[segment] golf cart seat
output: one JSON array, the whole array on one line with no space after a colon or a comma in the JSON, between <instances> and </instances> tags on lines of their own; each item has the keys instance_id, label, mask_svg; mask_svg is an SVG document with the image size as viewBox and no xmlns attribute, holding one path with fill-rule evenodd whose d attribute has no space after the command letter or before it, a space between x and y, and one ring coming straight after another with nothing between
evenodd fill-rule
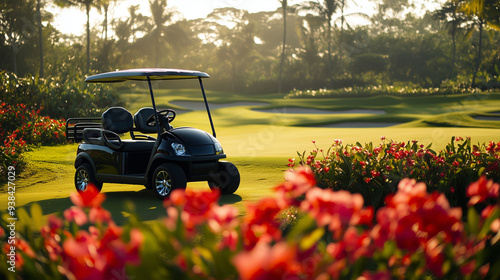
<instances>
[{"instance_id":1,"label":"golf cart seat","mask_svg":"<svg viewBox=\"0 0 500 280\"><path fill-rule=\"evenodd\" d=\"M133 118L131 113L122 107L111 107L102 114L102 122L103 128L86 128L83 132L83 138L86 143L102 145L105 145L115 150L119 150L124 152L145 151L152 151L156 140L150 139L134 139L133 130ZM122 140L119 135L128 132L131 134L132 139Z\"/></svg>"},{"instance_id":2,"label":"golf cart seat","mask_svg":"<svg viewBox=\"0 0 500 280\"><path fill-rule=\"evenodd\" d=\"M121 107L111 107L104 112L101 117L104 130L109 130L119 134L130 132L133 128L133 117L131 113L127 110Z\"/></svg>"},{"instance_id":3,"label":"golf cart seat","mask_svg":"<svg viewBox=\"0 0 500 280\"><path fill-rule=\"evenodd\" d=\"M138 110L134 116L134 121L136 129L142 133L156 133L157 131L157 127L155 126L148 126L146 122L146 121L150 116L154 114L154 109L149 107L144 107L146 108L141 108L139 111Z\"/></svg>"},{"instance_id":4,"label":"golf cart seat","mask_svg":"<svg viewBox=\"0 0 500 280\"><path fill-rule=\"evenodd\" d=\"M153 108L149 107L144 107L146 108L141 108L134 116L134 121L136 129L137 130L143 133L157 133L157 127L155 126L149 126L147 123L148 118L152 116L155 112ZM165 124L166 128L166 130L170 130L174 127L168 123L169 124Z\"/></svg>"}]
</instances>

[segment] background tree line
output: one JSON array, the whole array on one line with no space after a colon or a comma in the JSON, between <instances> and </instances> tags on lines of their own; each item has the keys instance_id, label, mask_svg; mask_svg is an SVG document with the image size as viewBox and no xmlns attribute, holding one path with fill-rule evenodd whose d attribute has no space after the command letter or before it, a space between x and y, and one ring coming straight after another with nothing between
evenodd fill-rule
<instances>
[{"instance_id":1,"label":"background tree line","mask_svg":"<svg viewBox=\"0 0 500 280\"><path fill-rule=\"evenodd\" d=\"M383 84L409 84L418 87L436 87L449 85L490 87L498 85L500 72L500 4L498 0L449 0L436 10L417 15L413 2L406 0L375 0L377 9L373 15L345 13L346 8L355 5L354 0L330 0L306 1L296 5L288 5L288 0L280 0L280 6L276 11L253 13L234 8L217 8L205 18L190 20L180 19L169 7L166 0L149 0L150 15L138 14L138 6L130 6L128 18L108 18L109 9L125 3L117 0L3 0L0 4L0 69L15 72L18 76L31 75L46 78L65 76L76 77L74 73L85 74L119 69L143 67L162 67L195 69L208 72L212 77L209 82L211 89L254 93L287 92L293 89L341 88L348 86L365 86ZM51 2L61 7L78 6L88 16L85 36L70 36L63 34L53 26L53 16L45 8ZM90 9L98 9L102 15L102 24L90 26ZM366 25L355 25L355 18L371 22Z\"/></svg>"}]
</instances>

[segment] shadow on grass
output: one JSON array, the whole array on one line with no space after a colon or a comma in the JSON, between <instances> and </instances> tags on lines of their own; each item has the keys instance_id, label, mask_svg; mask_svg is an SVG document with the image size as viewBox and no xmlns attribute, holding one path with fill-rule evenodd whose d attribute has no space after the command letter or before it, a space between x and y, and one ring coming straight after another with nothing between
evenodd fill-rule
<instances>
[{"instance_id":1,"label":"shadow on grass","mask_svg":"<svg viewBox=\"0 0 500 280\"><path fill-rule=\"evenodd\" d=\"M141 221L150 221L160 219L166 216L166 212L163 206L163 202L155 197L152 191L144 189L139 191L124 191L104 192L106 199L102 206L111 213L112 218L117 225L122 225L126 223L134 212ZM57 198L37 201L29 203L23 206L28 212L32 204L36 203L41 206L43 214L54 214L58 213L62 217L62 213L73 205L69 197L65 198ZM242 200L241 196L235 194L221 196L219 200L219 205L233 204Z\"/></svg>"}]
</instances>

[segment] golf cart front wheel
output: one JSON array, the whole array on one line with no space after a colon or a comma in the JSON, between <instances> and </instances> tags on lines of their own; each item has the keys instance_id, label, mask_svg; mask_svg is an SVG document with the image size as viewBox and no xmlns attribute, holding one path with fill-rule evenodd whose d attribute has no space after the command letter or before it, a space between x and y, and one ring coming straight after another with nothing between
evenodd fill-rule
<instances>
[{"instance_id":1,"label":"golf cart front wheel","mask_svg":"<svg viewBox=\"0 0 500 280\"><path fill-rule=\"evenodd\" d=\"M82 163L84 164L79 165L77 169L76 169L74 181L75 181L75 187L76 189L79 193L84 192L88 189L89 184L92 184L99 191L101 191L103 183L102 182L98 182L96 181L94 172L91 166L87 163Z\"/></svg>"},{"instance_id":2,"label":"golf cart front wheel","mask_svg":"<svg viewBox=\"0 0 500 280\"><path fill-rule=\"evenodd\" d=\"M211 174L211 178L208 182L209 186L212 190L216 189L220 190L221 194L232 194L238 189L240 182L240 175L238 170L236 166L229 162L219 162L218 167L219 171L215 174Z\"/></svg>"},{"instance_id":3,"label":"golf cart front wheel","mask_svg":"<svg viewBox=\"0 0 500 280\"><path fill-rule=\"evenodd\" d=\"M155 193L158 198L163 200L169 196L173 190L178 189L185 189L187 184L187 180L184 172L182 168L174 164L165 163L157 167L155 171L151 180L151 188Z\"/></svg>"}]
</instances>

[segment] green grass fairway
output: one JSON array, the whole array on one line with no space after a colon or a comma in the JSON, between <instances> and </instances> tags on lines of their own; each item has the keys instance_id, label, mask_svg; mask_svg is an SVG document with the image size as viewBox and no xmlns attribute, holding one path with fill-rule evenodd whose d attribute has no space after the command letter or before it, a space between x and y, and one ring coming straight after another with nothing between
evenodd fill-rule
<instances>
[{"instance_id":1,"label":"green grass fairway","mask_svg":"<svg viewBox=\"0 0 500 280\"><path fill-rule=\"evenodd\" d=\"M238 102L262 102L256 105L223 106L211 112L218 137L229 160L237 165L241 174L241 185L235 194L222 197L221 203L234 205L243 213L245 204L272 194L272 187L282 181L288 158L297 157L297 152L310 151L315 148L312 139L320 149L328 149L335 139L340 139L346 144L359 142L363 144L369 142L379 143L381 136L397 141L417 140L426 145L432 143L432 149L441 149L449 142L452 136L472 137L474 143L500 140L500 121L474 119L476 115L496 116L500 110L500 93L478 96L465 95L411 98L389 97L313 99L284 99L277 95L255 96L233 95L208 91L207 95L211 103L218 104ZM77 145L71 144L62 146L37 148L26 155L29 163L27 170L16 178L16 207L27 206L35 202L41 205L44 214L61 212L72 205L68 195L75 191L73 180L75 170L73 166ZM135 210L143 220L152 220L164 216L162 204L151 191L145 190L143 186L111 184L104 184L103 191L108 197L104 205L119 224L130 214L128 201L135 203ZM191 126L211 132L206 112L172 105L176 101L201 101L201 94L196 90L157 90L157 103L160 108L171 107L181 112L173 122L174 126ZM126 107L134 114L141 107L151 106L147 89L140 89L146 93L137 93L138 90L123 92L130 104ZM387 127L331 128L326 125L345 123L397 123L398 125ZM351 114L329 114L308 113L294 114L294 108L303 108L334 111L345 110L359 110ZM188 183L188 188L199 189L208 189L206 182ZM9 199L7 193L0 193L1 206ZM375 114L360 110L376 110L385 114ZM39 221L40 226L45 222Z\"/></svg>"}]
</instances>

